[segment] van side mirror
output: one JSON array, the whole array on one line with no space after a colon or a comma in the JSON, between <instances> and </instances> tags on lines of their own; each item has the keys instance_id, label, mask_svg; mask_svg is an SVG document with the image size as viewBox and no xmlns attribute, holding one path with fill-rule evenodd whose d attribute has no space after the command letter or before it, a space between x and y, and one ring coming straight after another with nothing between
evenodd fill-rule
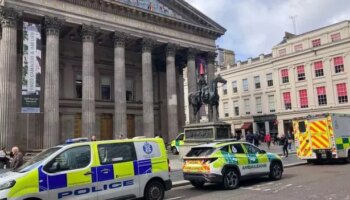
<instances>
[{"instance_id":1,"label":"van side mirror","mask_svg":"<svg viewBox=\"0 0 350 200\"><path fill-rule=\"evenodd\" d=\"M262 154L266 154L266 151L264 150L260 150L259 153Z\"/></svg>"}]
</instances>

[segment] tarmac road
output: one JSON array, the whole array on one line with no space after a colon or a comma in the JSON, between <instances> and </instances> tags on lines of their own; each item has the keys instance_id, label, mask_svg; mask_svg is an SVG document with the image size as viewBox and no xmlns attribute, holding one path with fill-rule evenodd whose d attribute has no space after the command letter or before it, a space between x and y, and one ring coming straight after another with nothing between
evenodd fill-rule
<instances>
[{"instance_id":1,"label":"tarmac road","mask_svg":"<svg viewBox=\"0 0 350 200\"><path fill-rule=\"evenodd\" d=\"M165 199L171 200L188 199L197 200L222 199L226 200L230 199L241 200L250 200L254 199L263 200L317 200L350 200L350 189L349 185L350 181L350 164L347 165L338 163L333 164L311 165L304 165L285 169L282 180L276 181L271 181L267 178L256 178L252 180L243 181L238 189L229 191L223 189L218 185L207 185L202 189L195 189L192 185L175 188L166 193Z\"/></svg>"}]
</instances>

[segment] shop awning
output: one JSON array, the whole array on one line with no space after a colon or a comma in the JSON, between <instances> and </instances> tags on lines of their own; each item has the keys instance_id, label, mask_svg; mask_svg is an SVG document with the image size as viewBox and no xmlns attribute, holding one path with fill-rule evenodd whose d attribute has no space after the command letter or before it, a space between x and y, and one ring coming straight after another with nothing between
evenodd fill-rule
<instances>
[{"instance_id":1,"label":"shop awning","mask_svg":"<svg viewBox=\"0 0 350 200\"><path fill-rule=\"evenodd\" d=\"M251 127L252 123L250 122L246 122L242 125L241 129L249 129Z\"/></svg>"}]
</instances>

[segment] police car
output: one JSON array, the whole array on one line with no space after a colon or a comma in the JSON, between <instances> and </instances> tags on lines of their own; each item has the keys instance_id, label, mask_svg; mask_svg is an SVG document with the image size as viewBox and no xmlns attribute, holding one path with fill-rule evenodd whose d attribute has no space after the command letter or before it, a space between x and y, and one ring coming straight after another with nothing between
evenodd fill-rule
<instances>
[{"instance_id":1,"label":"police car","mask_svg":"<svg viewBox=\"0 0 350 200\"><path fill-rule=\"evenodd\" d=\"M0 174L0 200L24 199L26 200L67 199L94 199L124 199L144 197L146 199L160 200L164 198L164 192L171 189L172 184L169 173L170 169L165 147L164 142L161 138L139 138L134 139L88 142L76 142L77 140L69 140L68 144L58 146L45 150L29 161L17 170Z\"/></svg>"},{"instance_id":2,"label":"police car","mask_svg":"<svg viewBox=\"0 0 350 200\"><path fill-rule=\"evenodd\" d=\"M184 158L183 170L184 178L185 180L189 180L194 187L201 188L206 183L221 183L225 189L234 189L238 187L240 180L251 177L260 176L269 176L272 180L277 180L281 179L283 171L283 165L281 159L278 155L266 152L249 143L243 142L226 142L222 143L213 143L200 145L192 148Z\"/></svg>"},{"instance_id":3,"label":"police car","mask_svg":"<svg viewBox=\"0 0 350 200\"><path fill-rule=\"evenodd\" d=\"M174 155L178 154L179 152L180 145L181 147L184 143L185 138L185 134L184 133L180 133L175 139L176 140L172 140L171 143L171 150Z\"/></svg>"}]
</instances>

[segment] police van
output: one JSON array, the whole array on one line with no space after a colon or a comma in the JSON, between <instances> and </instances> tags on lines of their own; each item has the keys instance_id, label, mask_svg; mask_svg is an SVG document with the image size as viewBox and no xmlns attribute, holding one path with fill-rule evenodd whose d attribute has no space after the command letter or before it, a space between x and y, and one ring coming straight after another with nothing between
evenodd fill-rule
<instances>
[{"instance_id":1,"label":"police van","mask_svg":"<svg viewBox=\"0 0 350 200\"><path fill-rule=\"evenodd\" d=\"M0 200L18 200L75 199L83 200L84 199L94 200L107 199L130 199L142 197L149 199L160 200L164 198L165 191L170 190L172 185L169 173L170 169L165 147L164 142L161 138L138 138L132 139L91 142L75 142L70 140L69 144L62 145L51 148L45 150L16 170L0 174Z\"/></svg>"}]
</instances>

